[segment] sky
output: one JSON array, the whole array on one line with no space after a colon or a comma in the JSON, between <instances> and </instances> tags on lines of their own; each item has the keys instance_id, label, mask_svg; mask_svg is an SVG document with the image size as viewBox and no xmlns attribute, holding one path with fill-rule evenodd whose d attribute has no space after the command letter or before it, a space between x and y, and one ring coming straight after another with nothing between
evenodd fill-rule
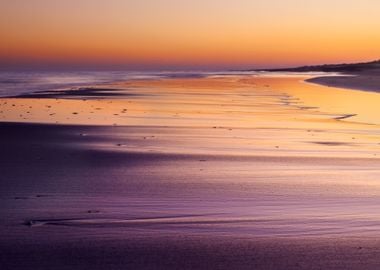
<instances>
[{"instance_id":1,"label":"sky","mask_svg":"<svg viewBox=\"0 0 380 270\"><path fill-rule=\"evenodd\" d=\"M72 68L95 69L122 69L137 70L234 69L280 67L327 63L356 62L380 59L380 1L376 0L64 0L0 0L0 69L46 69Z\"/></svg>"}]
</instances>

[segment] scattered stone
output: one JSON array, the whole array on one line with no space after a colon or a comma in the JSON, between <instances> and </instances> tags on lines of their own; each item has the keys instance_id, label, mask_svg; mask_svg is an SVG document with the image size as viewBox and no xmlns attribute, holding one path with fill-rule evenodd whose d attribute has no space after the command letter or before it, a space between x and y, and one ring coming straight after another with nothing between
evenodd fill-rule
<instances>
[{"instance_id":1,"label":"scattered stone","mask_svg":"<svg viewBox=\"0 0 380 270\"><path fill-rule=\"evenodd\" d=\"M17 196L13 198L16 200L27 200L28 198L29 197Z\"/></svg>"},{"instance_id":2,"label":"scattered stone","mask_svg":"<svg viewBox=\"0 0 380 270\"><path fill-rule=\"evenodd\" d=\"M30 221L26 221L25 220L24 225L31 227L37 224L36 223L34 220L28 220Z\"/></svg>"},{"instance_id":3,"label":"scattered stone","mask_svg":"<svg viewBox=\"0 0 380 270\"><path fill-rule=\"evenodd\" d=\"M100 211L98 210L88 210L87 213L92 214L96 213L100 213Z\"/></svg>"}]
</instances>

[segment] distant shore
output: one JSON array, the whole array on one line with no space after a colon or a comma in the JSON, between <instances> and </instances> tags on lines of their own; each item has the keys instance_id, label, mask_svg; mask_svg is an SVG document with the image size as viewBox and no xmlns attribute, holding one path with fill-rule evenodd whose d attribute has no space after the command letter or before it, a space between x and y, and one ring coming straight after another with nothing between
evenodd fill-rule
<instances>
[{"instance_id":1,"label":"distant shore","mask_svg":"<svg viewBox=\"0 0 380 270\"><path fill-rule=\"evenodd\" d=\"M321 72L342 74L335 76L321 76L305 80L308 82L322 85L332 87L344 88L358 90L380 92L380 60L362 63L344 64L319 65L313 66L305 66L293 68L267 69L260 71L275 72Z\"/></svg>"},{"instance_id":2,"label":"distant shore","mask_svg":"<svg viewBox=\"0 0 380 270\"><path fill-rule=\"evenodd\" d=\"M308 82L322 85L330 87L334 87L351 89L367 91L380 92L380 72L377 73L373 72L360 72L362 73L352 74L348 76L325 76L312 78L305 80Z\"/></svg>"}]
</instances>

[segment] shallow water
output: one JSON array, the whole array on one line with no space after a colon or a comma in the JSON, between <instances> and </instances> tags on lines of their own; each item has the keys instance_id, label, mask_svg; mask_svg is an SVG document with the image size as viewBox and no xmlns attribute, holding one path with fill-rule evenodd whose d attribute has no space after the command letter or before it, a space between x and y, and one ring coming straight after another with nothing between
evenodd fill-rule
<instances>
[{"instance_id":1,"label":"shallow water","mask_svg":"<svg viewBox=\"0 0 380 270\"><path fill-rule=\"evenodd\" d=\"M121 71L43 71L8 72L0 71L0 97L13 96L41 91L55 91L99 84L111 84L117 82L129 80L146 80L172 78L196 78L206 76L218 76L240 74L255 74L255 72L190 72L186 71L172 72L167 72L163 71L159 72L143 72Z\"/></svg>"}]
</instances>

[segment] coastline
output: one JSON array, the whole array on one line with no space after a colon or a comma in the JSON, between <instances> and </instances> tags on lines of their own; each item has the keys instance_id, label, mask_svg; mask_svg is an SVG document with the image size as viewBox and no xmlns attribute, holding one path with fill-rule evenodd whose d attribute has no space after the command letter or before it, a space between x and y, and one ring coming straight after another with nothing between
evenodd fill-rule
<instances>
[{"instance_id":1,"label":"coastline","mask_svg":"<svg viewBox=\"0 0 380 270\"><path fill-rule=\"evenodd\" d=\"M301 74L316 73L320 73L320 72L328 74L328 76L314 76L306 80L308 82L331 87L335 87L345 89L360 90L365 91L380 92L380 60L375 60L377 61L358 63L330 64L311 66L304 66L292 68L269 69L265 70L257 70L259 71L263 71L271 73L274 72L287 72ZM337 74L337 76L331 75L333 74Z\"/></svg>"},{"instance_id":2,"label":"coastline","mask_svg":"<svg viewBox=\"0 0 380 270\"><path fill-rule=\"evenodd\" d=\"M342 118L356 110L352 102L329 112L324 109L331 99L316 99L315 94L325 90L339 100L363 98L377 102L372 93L343 91L301 84L304 77L266 78L251 76L178 79L121 82L104 89L99 86L78 92L42 93L25 97L1 99L0 148L2 171L0 185L1 218L0 225L0 263L3 269L88 269L120 269L126 267L140 269L277 269L281 268L296 269L372 269L378 266L380 220L378 216L380 191L378 183L380 157L378 126L355 121L356 117Z\"/></svg>"}]
</instances>

